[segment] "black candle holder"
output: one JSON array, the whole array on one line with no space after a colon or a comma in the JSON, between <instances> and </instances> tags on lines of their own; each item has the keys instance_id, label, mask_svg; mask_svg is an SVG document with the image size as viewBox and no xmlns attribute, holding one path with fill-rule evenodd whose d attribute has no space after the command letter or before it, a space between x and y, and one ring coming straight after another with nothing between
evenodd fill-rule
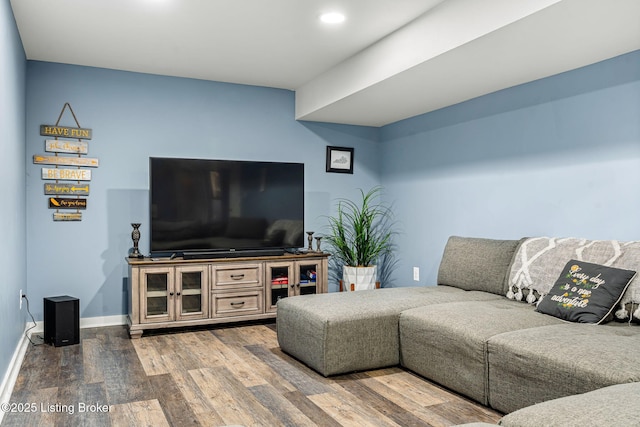
<instances>
[{"instance_id":1,"label":"black candle holder","mask_svg":"<svg viewBox=\"0 0 640 427\"><path fill-rule=\"evenodd\" d=\"M306 232L308 235L308 246L307 250L309 251L313 251L313 245L312 247L313 239L313 234L316 232L312 231L308 231Z\"/></svg>"},{"instance_id":2,"label":"black candle holder","mask_svg":"<svg viewBox=\"0 0 640 427\"><path fill-rule=\"evenodd\" d=\"M129 254L129 258L143 258L143 256L139 251L138 246L141 235L139 229L141 225L141 223L132 223L133 230L131 234L131 235L133 242L133 249L132 253Z\"/></svg>"}]
</instances>

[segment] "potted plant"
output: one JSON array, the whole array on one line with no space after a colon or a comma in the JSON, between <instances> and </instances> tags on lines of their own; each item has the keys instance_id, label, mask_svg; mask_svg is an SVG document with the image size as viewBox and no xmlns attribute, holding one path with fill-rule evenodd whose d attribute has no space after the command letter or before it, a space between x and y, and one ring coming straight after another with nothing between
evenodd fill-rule
<instances>
[{"instance_id":1,"label":"potted plant","mask_svg":"<svg viewBox=\"0 0 640 427\"><path fill-rule=\"evenodd\" d=\"M345 199L340 199L337 206L337 214L333 217L328 217L330 231L325 239L328 243L333 262L343 266L343 278L344 288L350 290L353 283L354 290L371 289L376 288L377 276L377 261L391 253L393 232L391 228L392 213L389 207L380 202L381 187L375 187L366 193L360 189L361 199L357 202Z\"/></svg>"}]
</instances>

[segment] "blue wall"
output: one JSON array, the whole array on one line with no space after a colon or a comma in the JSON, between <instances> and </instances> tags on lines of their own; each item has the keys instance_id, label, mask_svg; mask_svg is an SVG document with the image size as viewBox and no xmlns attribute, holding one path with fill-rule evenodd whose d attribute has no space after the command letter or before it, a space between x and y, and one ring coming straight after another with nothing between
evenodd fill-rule
<instances>
[{"instance_id":1,"label":"blue wall","mask_svg":"<svg viewBox=\"0 0 640 427\"><path fill-rule=\"evenodd\" d=\"M355 196L358 188L368 188L380 183L378 129L363 127L296 122L294 118L294 93L286 90L142 74L42 62L29 61L27 68L27 239L29 296L36 302L47 296L67 294L80 298L82 318L126 314L126 296L123 280L127 275L126 255L131 245L131 222L142 222L140 251L148 254L148 157L155 156L305 162L305 228L322 232L323 215L330 214L336 198ZM70 103L81 126L93 129L93 138L89 143L89 157L99 157L100 167L94 170L88 205L81 222L54 222L44 194L40 168L32 162L33 155L44 153L44 138L38 134L40 124L54 124L65 102ZM355 171L353 175L325 173L325 151L327 145L355 147ZM60 125L76 126L70 113L64 112ZM42 303L33 306L35 318L42 319Z\"/></svg>"},{"instance_id":2,"label":"blue wall","mask_svg":"<svg viewBox=\"0 0 640 427\"><path fill-rule=\"evenodd\" d=\"M4 205L0 211L0 222L3 252L0 258L0 271L2 271L2 291L0 295L0 356L0 382L4 377L21 335L25 328L26 309L19 310L19 289L27 290L26 276L25 185L25 88L26 58L8 0L1 0L0 5L0 123L2 151L0 162L3 183L0 187L0 198Z\"/></svg>"},{"instance_id":3,"label":"blue wall","mask_svg":"<svg viewBox=\"0 0 640 427\"><path fill-rule=\"evenodd\" d=\"M496 93L377 129L294 121L294 93L284 90L157 76L40 62L27 63L27 237L29 294L36 300L44 296L67 293L80 297L83 317L118 315L126 311L123 278L127 275L124 258L130 246L130 222L143 222L141 251L148 252L148 181L147 158L155 156L302 161L306 163L306 228L324 231L322 215L331 214L336 198L357 196L357 188L369 188L381 182L394 205L401 233L398 240L398 268L392 278L395 285L434 285L441 254L449 235L515 238L530 235L551 235L624 240L640 239L640 227L635 214L640 207L637 185L640 181L640 51ZM100 159L101 167L94 171L89 206L81 223L53 223L43 192L39 167L31 163L32 154L43 153L43 139L38 133L39 124L53 123L67 100L73 107L82 126L94 129L89 155ZM356 170L354 176L324 173L325 145L355 146ZM421 282L412 281L412 266L421 267ZM74 125L71 116L66 113L61 124Z\"/></svg>"},{"instance_id":4,"label":"blue wall","mask_svg":"<svg viewBox=\"0 0 640 427\"><path fill-rule=\"evenodd\" d=\"M386 126L381 130L382 152L381 178L388 194L392 194L402 232L399 241L399 265L395 275L397 284L418 284L412 280L412 266L421 267L421 284L435 284L438 265L448 236L455 235L512 239L537 235L571 236L598 239L640 240L640 50L604 62L484 96L451 107Z\"/></svg>"}]
</instances>

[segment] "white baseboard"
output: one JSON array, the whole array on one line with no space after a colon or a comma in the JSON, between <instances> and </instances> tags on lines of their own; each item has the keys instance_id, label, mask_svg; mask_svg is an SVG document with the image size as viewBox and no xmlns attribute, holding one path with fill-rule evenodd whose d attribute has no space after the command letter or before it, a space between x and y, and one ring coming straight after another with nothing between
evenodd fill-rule
<instances>
[{"instance_id":1,"label":"white baseboard","mask_svg":"<svg viewBox=\"0 0 640 427\"><path fill-rule=\"evenodd\" d=\"M90 328L112 326L126 325L126 315L116 315L112 316L103 316L87 318L80 319L80 329Z\"/></svg>"},{"instance_id":2,"label":"white baseboard","mask_svg":"<svg viewBox=\"0 0 640 427\"><path fill-rule=\"evenodd\" d=\"M23 333L17 345L0 387L0 403L5 403L9 402L23 359L27 349L28 340L25 333ZM1 425L5 411L0 411L0 423Z\"/></svg>"},{"instance_id":3,"label":"white baseboard","mask_svg":"<svg viewBox=\"0 0 640 427\"><path fill-rule=\"evenodd\" d=\"M22 335L17 345L0 387L0 403L5 403L9 402L21 366L28 347L29 341L27 337L37 333L44 333L44 321L38 321L34 326L33 322L28 322ZM115 315L113 316L103 316L80 319L80 329L121 325L126 325L126 315ZM4 412L0 410L0 425L2 422Z\"/></svg>"},{"instance_id":4,"label":"white baseboard","mask_svg":"<svg viewBox=\"0 0 640 427\"><path fill-rule=\"evenodd\" d=\"M126 324L126 315L116 315L112 316L103 316L87 318L80 318L80 329L111 326L124 325ZM35 333L40 333L44 332L44 321L37 321L34 328L33 322L27 323L27 328L29 336Z\"/></svg>"}]
</instances>

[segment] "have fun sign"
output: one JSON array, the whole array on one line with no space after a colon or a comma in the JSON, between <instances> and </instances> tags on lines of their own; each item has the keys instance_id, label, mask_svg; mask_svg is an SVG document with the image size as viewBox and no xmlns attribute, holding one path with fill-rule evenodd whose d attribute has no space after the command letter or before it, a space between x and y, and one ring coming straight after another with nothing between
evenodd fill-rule
<instances>
[{"instance_id":1,"label":"have fun sign","mask_svg":"<svg viewBox=\"0 0 640 427\"><path fill-rule=\"evenodd\" d=\"M82 157L88 153L88 144L86 140L92 140L92 129L81 127L69 103L65 103L55 125L44 124L40 126L40 135L55 138L45 140L45 151L54 155L35 154L32 161L36 164L54 166L41 168L42 179L55 182L45 183L44 192L48 197L48 208L56 210L53 216L53 221L80 221L82 217L81 211L87 208L87 199L79 196L88 196L90 189L88 182L92 179L92 172L90 168L97 168L100 161L96 158ZM66 109L70 110L77 127L60 126L59 123ZM60 212L60 209L75 209L77 212ZM73 183L59 181L73 181ZM71 198L59 196L73 196Z\"/></svg>"}]
</instances>

